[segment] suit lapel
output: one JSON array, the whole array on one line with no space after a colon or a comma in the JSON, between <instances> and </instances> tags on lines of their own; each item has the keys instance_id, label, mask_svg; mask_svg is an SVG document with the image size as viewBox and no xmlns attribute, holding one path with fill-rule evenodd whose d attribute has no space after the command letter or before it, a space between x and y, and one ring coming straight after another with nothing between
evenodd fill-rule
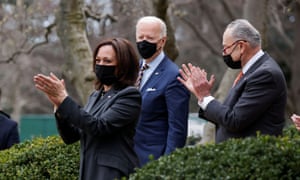
<instances>
[{"instance_id":1,"label":"suit lapel","mask_svg":"<svg viewBox=\"0 0 300 180\"><path fill-rule=\"evenodd\" d=\"M266 53L258 59L248 70L244 76L243 74L243 77L239 80L242 81L243 81L247 79L250 74L261 66L269 57L270 56Z\"/></svg>"},{"instance_id":2,"label":"suit lapel","mask_svg":"<svg viewBox=\"0 0 300 180\"><path fill-rule=\"evenodd\" d=\"M246 78L247 76L247 75L252 73L254 71L269 58L269 55L267 53L263 53L265 54L259 58L249 69L246 73L245 76Z\"/></svg>"},{"instance_id":3,"label":"suit lapel","mask_svg":"<svg viewBox=\"0 0 300 180\"><path fill-rule=\"evenodd\" d=\"M93 115L97 113L102 111L103 108L107 107L107 102L116 94L116 90L112 89L110 90L102 97L97 98L96 102L94 102L94 106L93 104L90 112Z\"/></svg>"},{"instance_id":4,"label":"suit lapel","mask_svg":"<svg viewBox=\"0 0 300 180\"><path fill-rule=\"evenodd\" d=\"M240 88L243 88L243 83L242 81L245 81L251 73L261 66L269 57L269 56L266 52L264 55L259 58L259 60L254 63L249 69L246 73L241 79L240 82L241 80L241 82L236 85L235 87L230 89L227 97L225 98L224 103L224 104L229 105L227 104L231 102L233 97L235 97L236 94L235 93L239 91Z\"/></svg>"},{"instance_id":5,"label":"suit lapel","mask_svg":"<svg viewBox=\"0 0 300 180\"><path fill-rule=\"evenodd\" d=\"M84 109L88 112L90 112L90 111L92 107L95 103L96 100L99 95L100 92L99 91L95 91L91 96L87 104Z\"/></svg>"},{"instance_id":6,"label":"suit lapel","mask_svg":"<svg viewBox=\"0 0 300 180\"><path fill-rule=\"evenodd\" d=\"M153 72L150 77L144 85L141 90L143 93L146 89L150 88L153 88L159 81L163 75L163 73L166 67L166 55L161 62Z\"/></svg>"}]
</instances>

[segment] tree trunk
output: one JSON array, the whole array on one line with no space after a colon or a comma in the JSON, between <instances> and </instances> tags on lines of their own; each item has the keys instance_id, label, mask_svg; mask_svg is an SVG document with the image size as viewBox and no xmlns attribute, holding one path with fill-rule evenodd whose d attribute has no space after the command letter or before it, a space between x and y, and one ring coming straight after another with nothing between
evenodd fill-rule
<instances>
[{"instance_id":1,"label":"tree trunk","mask_svg":"<svg viewBox=\"0 0 300 180\"><path fill-rule=\"evenodd\" d=\"M13 112L12 110L11 116L15 121L19 123L22 111L25 105L24 99L22 97L22 92L21 83L23 75L21 68L18 66L17 65L17 70L13 81L11 81L15 83L14 89L14 93L15 92L10 99L11 103L13 107ZM23 19L25 15L23 14L27 11L24 8L24 1L22 0L16 0L16 11L20 18L21 19Z\"/></svg>"},{"instance_id":2,"label":"tree trunk","mask_svg":"<svg viewBox=\"0 0 300 180\"><path fill-rule=\"evenodd\" d=\"M93 88L92 81L94 78L92 66L92 52L87 38L86 31L86 23L82 8L83 6L83 0L65 0L60 2L60 10L57 15L57 19L58 25L57 33L60 38L64 51L64 55L67 62L64 67L63 73L72 83L76 89L80 99L84 104L87 100L87 98Z\"/></svg>"},{"instance_id":3,"label":"tree trunk","mask_svg":"<svg viewBox=\"0 0 300 180\"><path fill-rule=\"evenodd\" d=\"M300 86L298 78L300 77L300 70L299 72L300 63L299 59L300 55L299 46L300 48L300 35L299 33L295 33L295 35L294 39L295 43L293 51L291 69L292 73L291 86L290 84L291 94L293 95L290 96L292 102L291 113L295 113L300 114ZM298 3L295 3L295 24L295 28L294 28L296 32L299 31L300 25L300 2L296 2Z\"/></svg>"},{"instance_id":4,"label":"tree trunk","mask_svg":"<svg viewBox=\"0 0 300 180\"><path fill-rule=\"evenodd\" d=\"M260 33L261 35L262 45L262 49L264 49L268 46L266 33L267 31L267 25L266 25L268 20L267 18L268 10L269 12L268 6L271 6L271 4L269 4L269 0L246 0L244 6L244 18L248 20Z\"/></svg>"},{"instance_id":5,"label":"tree trunk","mask_svg":"<svg viewBox=\"0 0 300 180\"><path fill-rule=\"evenodd\" d=\"M167 28L167 40L166 44L165 49L166 54L174 61L178 56L179 53L176 45L176 41L173 28L169 17L167 11L168 13L168 8L169 4L168 0L154 0L153 3L154 11L157 17L161 18L164 22L165 21Z\"/></svg>"}]
</instances>

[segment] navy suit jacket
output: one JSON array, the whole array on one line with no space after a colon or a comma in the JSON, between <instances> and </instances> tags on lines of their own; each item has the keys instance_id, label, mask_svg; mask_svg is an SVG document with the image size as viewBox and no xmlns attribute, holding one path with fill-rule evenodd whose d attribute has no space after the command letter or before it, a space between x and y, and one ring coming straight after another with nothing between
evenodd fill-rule
<instances>
[{"instance_id":1,"label":"navy suit jacket","mask_svg":"<svg viewBox=\"0 0 300 180\"><path fill-rule=\"evenodd\" d=\"M176 149L184 146L186 141L190 93L177 79L179 75L179 67L166 56L164 58L144 85L141 90L142 98L142 111L136 128L135 143L135 150L139 158L141 165L143 165L149 161L149 155L152 154L156 159L163 155L168 154Z\"/></svg>"},{"instance_id":2,"label":"navy suit jacket","mask_svg":"<svg viewBox=\"0 0 300 180\"><path fill-rule=\"evenodd\" d=\"M204 111L200 109L199 116L203 117L217 125L216 136L216 143L221 142L231 138L241 138L249 136L256 136L258 131L262 134L277 135L281 134L285 123L284 114L287 97L287 90L285 78L278 64L266 53L254 64L253 64L242 78L230 91L223 104L222 104L215 100L209 103L206 110Z\"/></svg>"},{"instance_id":3,"label":"navy suit jacket","mask_svg":"<svg viewBox=\"0 0 300 180\"><path fill-rule=\"evenodd\" d=\"M108 177L113 175L114 172L119 171L127 176L134 171L134 168L139 166L138 158L133 148L134 145L133 138L135 131L135 127L139 116L141 103L141 96L139 91L134 87L128 87L122 90L110 89L101 99L99 91L96 91L92 93L87 104L84 109L80 108L70 97L67 97L58 108L55 114L59 133L66 144L69 144L80 140L81 151L80 152L80 179L113 179L116 177Z\"/></svg>"},{"instance_id":4,"label":"navy suit jacket","mask_svg":"<svg viewBox=\"0 0 300 180\"><path fill-rule=\"evenodd\" d=\"M10 119L10 116L2 111L0 111L0 150L2 150L10 148L11 146L20 142L20 139L18 129L18 123Z\"/></svg>"}]
</instances>

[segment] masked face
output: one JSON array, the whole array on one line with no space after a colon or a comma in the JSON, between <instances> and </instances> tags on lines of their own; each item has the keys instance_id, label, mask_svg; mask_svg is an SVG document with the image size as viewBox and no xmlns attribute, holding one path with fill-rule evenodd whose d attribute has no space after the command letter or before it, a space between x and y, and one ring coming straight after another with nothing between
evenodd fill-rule
<instances>
[{"instance_id":1,"label":"masked face","mask_svg":"<svg viewBox=\"0 0 300 180\"><path fill-rule=\"evenodd\" d=\"M233 61L232 56L231 58L231 54L227 55L225 55L224 54L223 59L227 66L233 69L240 69L242 67L241 64L241 60L237 61Z\"/></svg>"},{"instance_id":2,"label":"masked face","mask_svg":"<svg viewBox=\"0 0 300 180\"><path fill-rule=\"evenodd\" d=\"M226 54L228 55L223 55L223 59L227 66L233 69L240 69L242 67L241 64L241 59L240 59L237 61L233 61L231 54L233 53L237 46L237 43L242 40L238 40L236 41L226 48L223 49L223 54L227 53L226 52L226 49L228 49L232 47L233 45L234 47L231 52L232 53Z\"/></svg>"},{"instance_id":3,"label":"masked face","mask_svg":"<svg viewBox=\"0 0 300 180\"><path fill-rule=\"evenodd\" d=\"M137 42L137 48L141 56L145 59L147 59L151 57L155 54L157 48L157 44L156 43L152 43L145 40L144 40L140 42Z\"/></svg>"},{"instance_id":4,"label":"masked face","mask_svg":"<svg viewBox=\"0 0 300 180\"><path fill-rule=\"evenodd\" d=\"M114 84L117 80L117 79L114 74L116 66L100 65L96 64L95 67L95 73L98 79L102 84L106 85L110 85Z\"/></svg>"}]
</instances>

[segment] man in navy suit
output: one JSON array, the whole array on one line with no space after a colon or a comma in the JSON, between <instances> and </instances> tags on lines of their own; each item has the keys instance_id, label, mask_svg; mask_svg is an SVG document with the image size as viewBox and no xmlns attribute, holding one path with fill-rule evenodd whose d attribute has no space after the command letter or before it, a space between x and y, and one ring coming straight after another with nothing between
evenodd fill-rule
<instances>
[{"instance_id":1,"label":"man in navy suit","mask_svg":"<svg viewBox=\"0 0 300 180\"><path fill-rule=\"evenodd\" d=\"M10 116L1 110L0 111L0 150L2 150L10 148L11 146L20 142L18 128L18 126L16 122L10 119ZM1 98L1 88L0 90L0 100Z\"/></svg>"},{"instance_id":2,"label":"man in navy suit","mask_svg":"<svg viewBox=\"0 0 300 180\"><path fill-rule=\"evenodd\" d=\"M190 64L184 65L180 71L182 78L177 78L197 97L200 108L198 115L208 120L216 124L216 142L218 143L231 138L242 138L252 136L256 136L256 133L274 135L281 135L285 123L284 114L287 97L287 90L285 78L279 66L267 53L262 51L261 46L261 39L260 34L247 20L239 19L230 23L227 27L223 35L223 58L225 63L230 67L234 69L241 69L239 81L236 81L224 102L220 103L211 95L210 91L214 82L213 76L208 80L206 71Z\"/></svg>"},{"instance_id":3,"label":"man in navy suit","mask_svg":"<svg viewBox=\"0 0 300 180\"><path fill-rule=\"evenodd\" d=\"M190 93L177 79L179 72L178 66L167 57L163 50L167 37L167 31L165 23L159 18L152 16L146 16L138 20L136 27L136 36L137 48L142 58L141 63L140 62L142 68L146 63L148 67L143 73L143 76L140 82L139 86L142 96L142 105L141 114L136 128L135 141L135 150L139 158L141 165L143 165L149 161L149 155L152 155L156 159L163 155L169 154L177 148L181 148L185 145L187 134L187 128L189 108L189 103Z\"/></svg>"}]
</instances>

